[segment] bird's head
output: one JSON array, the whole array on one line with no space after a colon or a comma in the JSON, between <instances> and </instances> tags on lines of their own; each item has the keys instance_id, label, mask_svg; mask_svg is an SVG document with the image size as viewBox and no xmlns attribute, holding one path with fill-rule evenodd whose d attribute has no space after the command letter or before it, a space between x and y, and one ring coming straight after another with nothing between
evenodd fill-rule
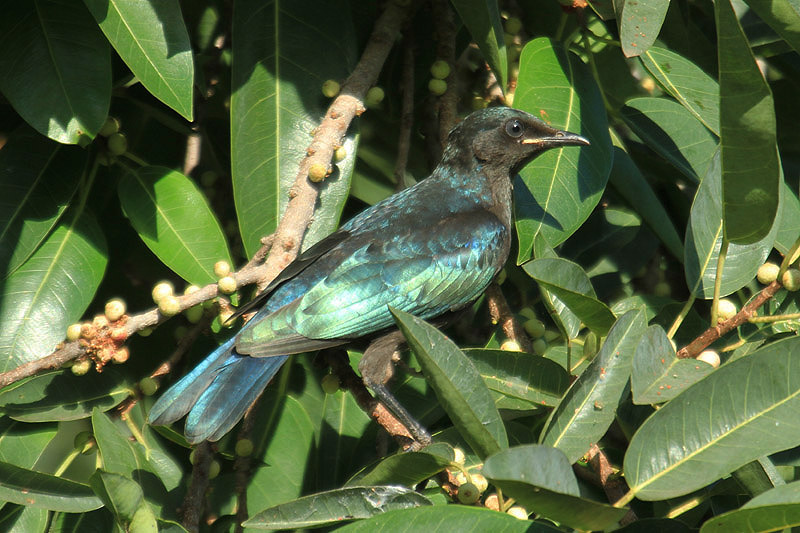
<instances>
[{"instance_id":1,"label":"bird's head","mask_svg":"<svg viewBox=\"0 0 800 533\"><path fill-rule=\"evenodd\" d=\"M473 112L451 131L445 151L445 160L455 150L462 150L468 146L471 151L471 156L483 164L515 174L527 163L538 155L551 148L576 145L590 145L589 141L582 136L553 128L541 120L526 112L506 107L493 107Z\"/></svg>"}]
</instances>

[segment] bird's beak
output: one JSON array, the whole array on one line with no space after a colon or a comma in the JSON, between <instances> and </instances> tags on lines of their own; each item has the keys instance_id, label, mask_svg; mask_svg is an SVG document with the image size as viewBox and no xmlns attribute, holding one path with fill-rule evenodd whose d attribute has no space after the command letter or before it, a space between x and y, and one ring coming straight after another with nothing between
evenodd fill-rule
<instances>
[{"instance_id":1,"label":"bird's beak","mask_svg":"<svg viewBox=\"0 0 800 533\"><path fill-rule=\"evenodd\" d=\"M590 145L590 141L584 137L570 132L558 130L554 130L552 134L540 137L523 139L521 144L532 145L537 145L543 148L554 148L564 146Z\"/></svg>"}]
</instances>

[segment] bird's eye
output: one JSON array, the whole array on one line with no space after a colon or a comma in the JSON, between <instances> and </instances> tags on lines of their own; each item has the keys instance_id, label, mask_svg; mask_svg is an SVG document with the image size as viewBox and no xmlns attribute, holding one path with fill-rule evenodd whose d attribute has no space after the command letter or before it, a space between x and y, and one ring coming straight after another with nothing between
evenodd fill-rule
<instances>
[{"instance_id":1,"label":"bird's eye","mask_svg":"<svg viewBox=\"0 0 800 533\"><path fill-rule=\"evenodd\" d=\"M524 126L518 119L514 119L507 122L505 129L508 135L513 138L519 138L524 132Z\"/></svg>"}]
</instances>

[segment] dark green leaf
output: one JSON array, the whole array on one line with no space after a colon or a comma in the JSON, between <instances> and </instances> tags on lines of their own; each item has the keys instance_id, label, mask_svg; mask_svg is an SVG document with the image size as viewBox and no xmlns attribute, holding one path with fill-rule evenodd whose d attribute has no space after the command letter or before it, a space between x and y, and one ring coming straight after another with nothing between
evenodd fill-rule
<instances>
[{"instance_id":1,"label":"dark green leaf","mask_svg":"<svg viewBox=\"0 0 800 533\"><path fill-rule=\"evenodd\" d=\"M629 0L613 0L615 12L619 27L620 39L623 53L627 57L639 56L648 50L658 36L669 6L669 0L649 0L645 1Z\"/></svg>"},{"instance_id":2,"label":"dark green leaf","mask_svg":"<svg viewBox=\"0 0 800 533\"><path fill-rule=\"evenodd\" d=\"M713 297L719 253L723 236L723 216L721 200L721 184L720 159L718 153L713 159L706 175L698 190L692 205L689 222L686 232L684 265L687 284L689 291L701 298L709 299ZM720 296L725 296L739 290L754 278L758 268L763 263L770 251L778 228L777 223L771 232L758 242L744 245L731 243L728 248L721 281Z\"/></svg>"},{"instance_id":3,"label":"dark green leaf","mask_svg":"<svg viewBox=\"0 0 800 533\"><path fill-rule=\"evenodd\" d=\"M758 15L762 19L786 41L796 52L800 52L800 7L795 0L746 0L746 2Z\"/></svg>"},{"instance_id":4,"label":"dark green leaf","mask_svg":"<svg viewBox=\"0 0 800 533\"><path fill-rule=\"evenodd\" d=\"M108 113L111 94L111 64L108 46L85 7L75 2L66 3L55 0L32 0L23 2L12 2L5 5L0 27L0 89L18 113L40 133L62 143L75 144L83 137L93 138L102 125Z\"/></svg>"},{"instance_id":5,"label":"dark green leaf","mask_svg":"<svg viewBox=\"0 0 800 533\"><path fill-rule=\"evenodd\" d=\"M600 530L614 526L628 511L581 498L578 484L567 457L560 450L540 445L527 445L507 449L487 458L482 472L493 484L502 489L504 494L513 498L527 509L535 509L538 514L563 524L585 530Z\"/></svg>"},{"instance_id":6,"label":"dark green leaf","mask_svg":"<svg viewBox=\"0 0 800 533\"><path fill-rule=\"evenodd\" d=\"M321 92L322 83L328 79L341 80L349 74L355 62L355 38L349 11L333 2L315 2L312 6L303 2L277 2L266 8L261 0L236 0L233 12L233 50L231 112L231 168L237 216L246 254L250 257L261 247L260 239L273 233L289 199L289 190L293 184L314 130L323 116L328 103ZM304 246L309 246L335 229L347 196L356 150L355 136L351 134L343 142L348 155L338 166L338 172L327 178L322 188L312 223L304 239Z\"/></svg>"},{"instance_id":7,"label":"dark green leaf","mask_svg":"<svg viewBox=\"0 0 800 533\"><path fill-rule=\"evenodd\" d=\"M56 436L56 426L49 424L25 424L14 421L7 417L2 417L0 421L0 460L24 468L32 468L37 462L48 443Z\"/></svg>"},{"instance_id":8,"label":"dark green leaf","mask_svg":"<svg viewBox=\"0 0 800 533\"><path fill-rule=\"evenodd\" d=\"M544 405L552 407L558 403L569 385L568 373L558 364L548 359L530 354L498 350L470 349L463 352L473 363L491 391L496 394L519 400L531 407Z\"/></svg>"},{"instance_id":9,"label":"dark green leaf","mask_svg":"<svg viewBox=\"0 0 800 533\"><path fill-rule=\"evenodd\" d=\"M653 150L663 157L692 181L699 183L706 172L717 148L717 138L689 111L680 104L665 98L642 97L629 100L620 111L627 125Z\"/></svg>"},{"instance_id":10,"label":"dark green leaf","mask_svg":"<svg viewBox=\"0 0 800 533\"><path fill-rule=\"evenodd\" d=\"M0 153L0 265L6 265L2 278L12 274L35 251L59 220L75 190L86 160L86 151L76 148L70 148L54 142L24 126L14 132Z\"/></svg>"},{"instance_id":11,"label":"dark green leaf","mask_svg":"<svg viewBox=\"0 0 800 533\"><path fill-rule=\"evenodd\" d=\"M504 33L498 3L493 0L452 0L452 3L461 19L471 35L473 40L478 46L500 84L501 89L505 91L508 81L507 73L508 67Z\"/></svg>"},{"instance_id":12,"label":"dark green leaf","mask_svg":"<svg viewBox=\"0 0 800 533\"><path fill-rule=\"evenodd\" d=\"M84 0L100 28L119 55L146 89L157 98L191 122L193 116L192 101L194 82L194 66L188 34L184 24L178 0L149 0L134 2L121 2L113 0Z\"/></svg>"},{"instance_id":13,"label":"dark green leaf","mask_svg":"<svg viewBox=\"0 0 800 533\"><path fill-rule=\"evenodd\" d=\"M114 513L118 525L126 531L148 533L158 533L158 528L154 511L145 500L143 490L137 483L122 475L106 472L102 470L97 470L90 479L91 486L98 495L108 509Z\"/></svg>"},{"instance_id":14,"label":"dark green leaf","mask_svg":"<svg viewBox=\"0 0 800 533\"><path fill-rule=\"evenodd\" d=\"M525 167L520 174L523 183L517 182L515 186L515 220L520 244L517 262L521 263L530 258L535 234L542 232L551 246L556 246L568 238L588 217L598 202L607 182L612 162L612 148L608 131L607 117L600 92L586 65L575 55L567 52L561 44L545 38L538 38L529 42L522 51L517 89L514 100L515 106L531 113L553 126L583 135L591 141L590 147L570 147L546 152Z\"/></svg>"},{"instance_id":15,"label":"dark green leaf","mask_svg":"<svg viewBox=\"0 0 800 533\"><path fill-rule=\"evenodd\" d=\"M42 373L4 388L0 394L0 408L4 414L16 420L27 422L40 422L74 420L90 417L93 407L105 411L114 407L132 394L132 387L126 383L122 374L114 369L107 369L101 374L92 372L84 376L75 376L69 371L51 371Z\"/></svg>"},{"instance_id":16,"label":"dark green leaf","mask_svg":"<svg viewBox=\"0 0 800 533\"><path fill-rule=\"evenodd\" d=\"M614 420L616 410L629 379L635 350L646 327L643 310L629 311L620 317L611 329L599 352L586 369L572 385L556 409L551 413L540 438L541 443L561 449L573 463L587 451L590 445L600 439Z\"/></svg>"},{"instance_id":17,"label":"dark green leaf","mask_svg":"<svg viewBox=\"0 0 800 533\"><path fill-rule=\"evenodd\" d=\"M453 459L453 450L449 445L442 443L435 443L418 452L405 452L392 455L383 459L376 465L363 474L358 474L346 484L350 486L365 486L397 484L412 488L422 481L431 477L452 463Z\"/></svg>"},{"instance_id":18,"label":"dark green leaf","mask_svg":"<svg viewBox=\"0 0 800 533\"><path fill-rule=\"evenodd\" d=\"M566 337L572 339L578 336L581 326L581 319L567 307L563 301L540 284L539 287L542 298L556 324ZM542 233L537 233L534 238L533 250L535 259L550 258L559 258L555 250L551 247Z\"/></svg>"},{"instance_id":19,"label":"dark green leaf","mask_svg":"<svg viewBox=\"0 0 800 533\"><path fill-rule=\"evenodd\" d=\"M413 508L432 504L429 500L411 489L389 486L366 486L342 488L307 496L266 509L249 518L243 525L257 529L290 529L311 527L340 522L344 520L368 518L392 510Z\"/></svg>"},{"instance_id":20,"label":"dark green leaf","mask_svg":"<svg viewBox=\"0 0 800 533\"><path fill-rule=\"evenodd\" d=\"M674 349L662 327L657 324L649 327L641 338L634 357L631 383L634 403L639 404L661 403L669 400L681 393L688 387L701 379L714 370L708 363L693 359L678 359Z\"/></svg>"},{"instance_id":21,"label":"dark green leaf","mask_svg":"<svg viewBox=\"0 0 800 533\"><path fill-rule=\"evenodd\" d=\"M705 522L699 533L725 533L731 531L739 531L751 533L771 532L794 528L800 525L800 482L796 482L777 487L762 493L749 501L739 509L716 516Z\"/></svg>"},{"instance_id":22,"label":"dark green leaf","mask_svg":"<svg viewBox=\"0 0 800 533\"><path fill-rule=\"evenodd\" d=\"M636 432L625 455L624 468L627 483L639 499L654 500L679 496L699 489L758 457L795 446L800 439L800 427L792 422L800 405L800 375L795 370L800 364L800 339L795 337L773 343L745 357L727 363L655 412Z\"/></svg>"},{"instance_id":23,"label":"dark green leaf","mask_svg":"<svg viewBox=\"0 0 800 533\"><path fill-rule=\"evenodd\" d=\"M770 232L778 210L781 173L777 147L775 110L771 91L758 66L729 0L720 0L715 3L719 56L722 189L722 202L725 237L733 244L751 244L764 239Z\"/></svg>"},{"instance_id":24,"label":"dark green leaf","mask_svg":"<svg viewBox=\"0 0 800 533\"><path fill-rule=\"evenodd\" d=\"M107 260L104 236L94 218L85 213L79 217L73 216L60 223L27 262L1 284L0 296L0 372L6 371L19 365L48 355L65 336L67 326L75 321L81 316L92 299L104 273Z\"/></svg>"},{"instance_id":25,"label":"dark green leaf","mask_svg":"<svg viewBox=\"0 0 800 533\"><path fill-rule=\"evenodd\" d=\"M41 509L69 512L85 512L101 507L102 503L94 494L89 486L65 479L15 466L4 462L0 462L0 500Z\"/></svg>"},{"instance_id":26,"label":"dark green leaf","mask_svg":"<svg viewBox=\"0 0 800 533\"><path fill-rule=\"evenodd\" d=\"M486 386L476 368L454 343L435 328L417 317L399 310L391 309L397 323L417 357L427 380L435 390L440 403L471 448L481 457L485 457L507 446L507 436L503 423Z\"/></svg>"},{"instance_id":27,"label":"dark green leaf","mask_svg":"<svg viewBox=\"0 0 800 533\"><path fill-rule=\"evenodd\" d=\"M232 262L224 234L205 197L192 180L180 173L163 167L150 166L137 169L128 169L120 181L118 191L123 210L146 245L170 268L190 283L201 285L216 281L213 267L218 260Z\"/></svg>"},{"instance_id":28,"label":"dark green leaf","mask_svg":"<svg viewBox=\"0 0 800 533\"><path fill-rule=\"evenodd\" d=\"M28 506L5 504L0 515L0 531L11 533L45 533L47 530L49 513L46 509L42 509Z\"/></svg>"},{"instance_id":29,"label":"dark green leaf","mask_svg":"<svg viewBox=\"0 0 800 533\"><path fill-rule=\"evenodd\" d=\"M615 317L608 307L597 299L596 295L587 275L580 266L564 259L552 258L534 259L523 266L525 272L547 290L556 296L588 327L601 336L605 335L614 322Z\"/></svg>"},{"instance_id":30,"label":"dark green leaf","mask_svg":"<svg viewBox=\"0 0 800 533\"><path fill-rule=\"evenodd\" d=\"M114 525L113 516L107 509L102 509L96 511L80 513L55 513L51 525L51 531L56 531L60 533L104 533L113 530Z\"/></svg>"},{"instance_id":31,"label":"dark green leaf","mask_svg":"<svg viewBox=\"0 0 800 533\"><path fill-rule=\"evenodd\" d=\"M798 237L797 228L800 227L800 201L795 193L784 180L780 193L781 195L781 208L779 216L779 228L775 238L774 247L779 250L782 254L786 254L791 248Z\"/></svg>"},{"instance_id":32,"label":"dark green leaf","mask_svg":"<svg viewBox=\"0 0 800 533\"><path fill-rule=\"evenodd\" d=\"M767 457L762 457L757 460L751 462L739 468L732 473L732 477L752 496L757 496L775 487L785 485L786 483L771 460Z\"/></svg>"}]
</instances>

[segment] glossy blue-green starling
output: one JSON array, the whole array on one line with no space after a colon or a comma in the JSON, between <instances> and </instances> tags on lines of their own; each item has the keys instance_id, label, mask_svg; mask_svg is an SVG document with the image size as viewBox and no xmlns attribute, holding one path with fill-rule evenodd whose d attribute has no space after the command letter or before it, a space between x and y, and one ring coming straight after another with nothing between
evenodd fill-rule
<instances>
[{"instance_id":1,"label":"glossy blue-green starling","mask_svg":"<svg viewBox=\"0 0 800 533\"><path fill-rule=\"evenodd\" d=\"M512 178L526 163L547 149L590 143L581 136L553 128L528 113L508 108L496 107L473 112L450 132L441 161L429 177L365 210L302 254L255 300L259 312L232 338L220 346L187 375L171 387L153 406L149 415L151 424L168 424L188 414L184 431L189 443L219 439L237 423L290 355L344 344L361 337L379 338L394 330L390 306L427 320L458 310L478 297L503 267L510 250L512 226ZM369 348L360 367L365 382L384 401L382 364L369 365ZM387 405L393 411L403 408Z\"/></svg>"}]
</instances>

